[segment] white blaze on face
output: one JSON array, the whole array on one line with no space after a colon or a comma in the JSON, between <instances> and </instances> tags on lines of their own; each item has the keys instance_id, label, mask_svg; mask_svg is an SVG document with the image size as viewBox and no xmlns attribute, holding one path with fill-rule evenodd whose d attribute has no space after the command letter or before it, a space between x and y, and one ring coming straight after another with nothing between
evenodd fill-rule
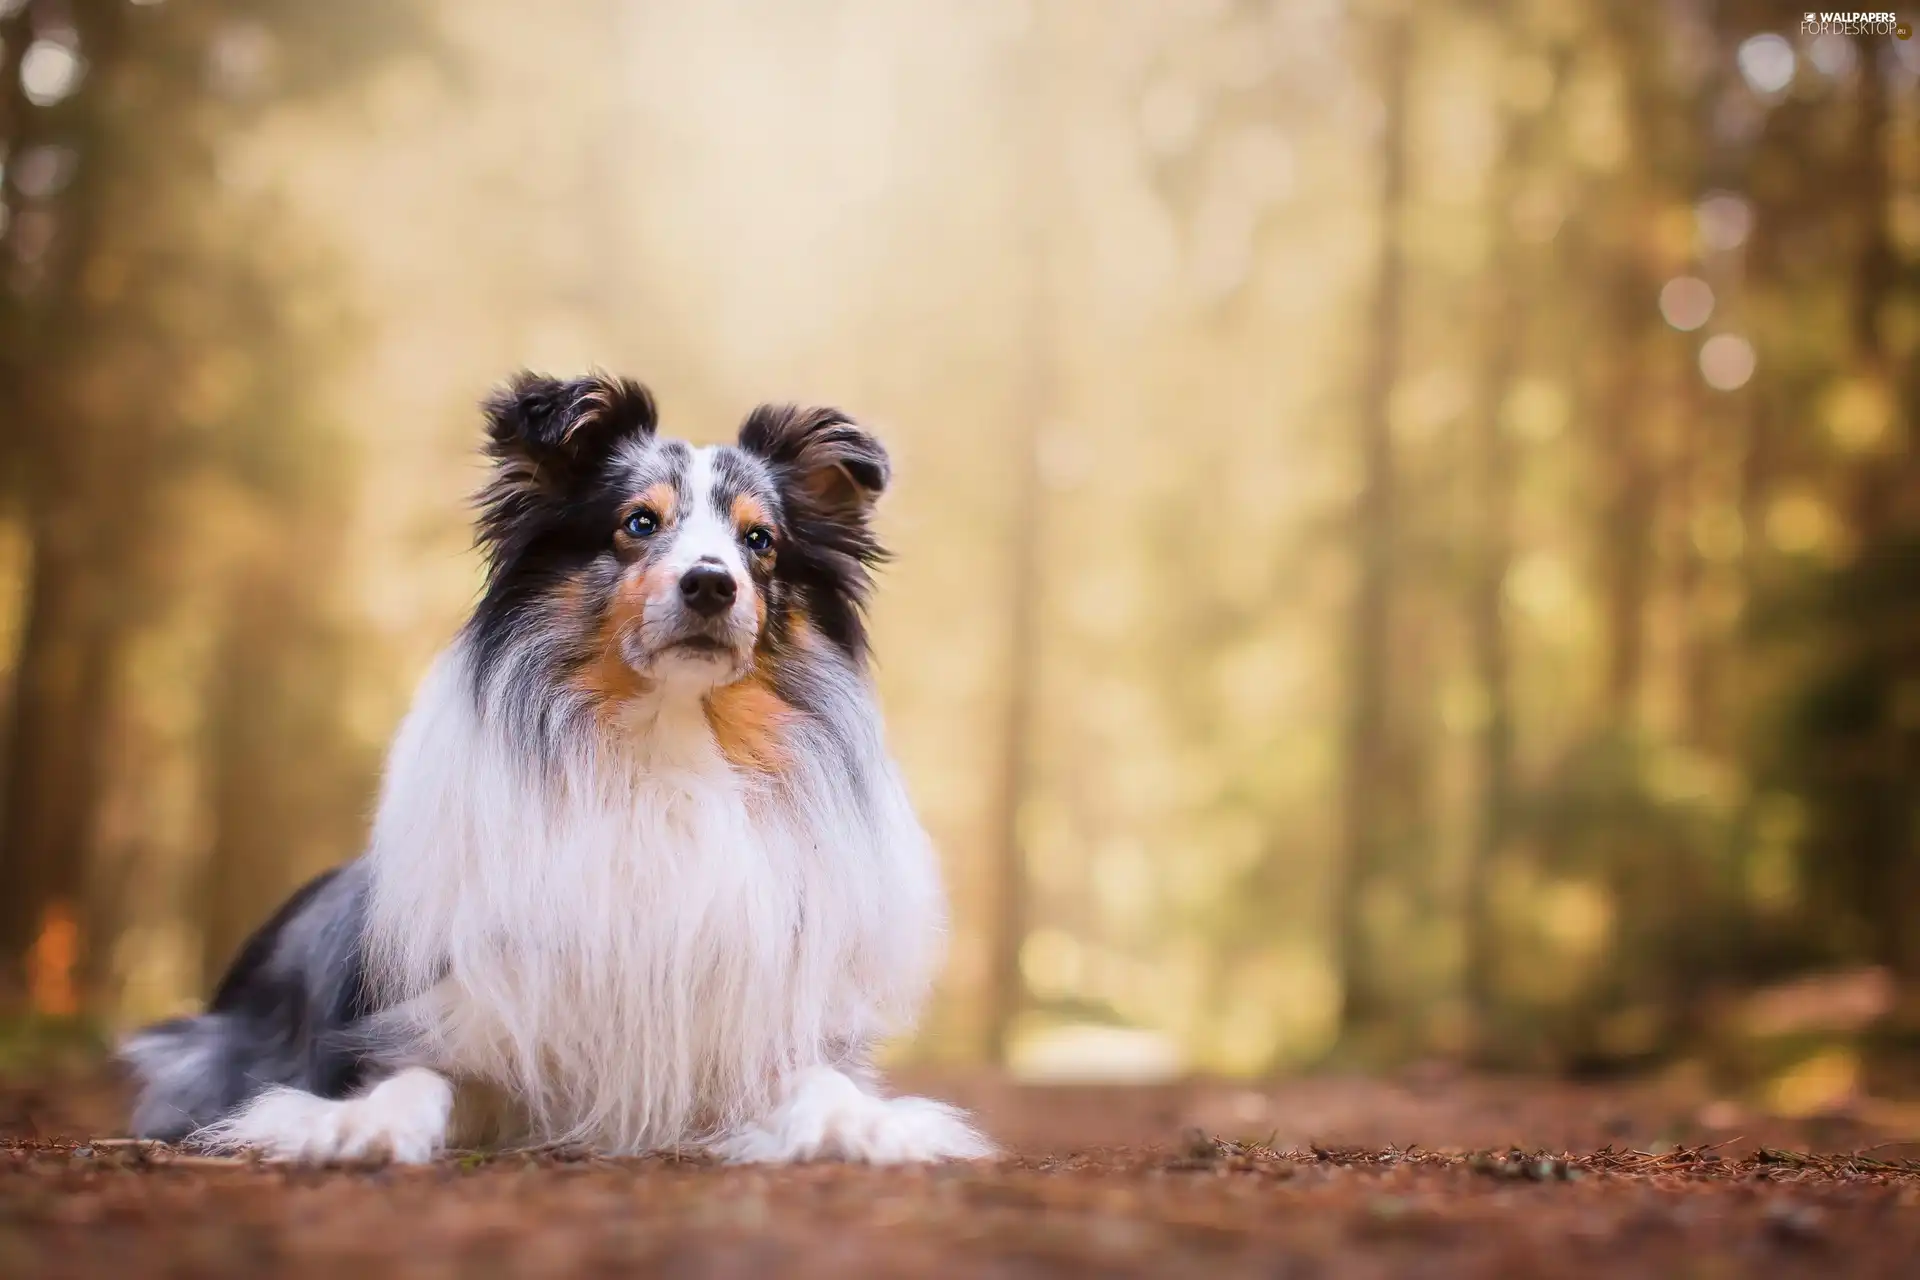
<instances>
[{"instance_id":1,"label":"white blaze on face","mask_svg":"<svg viewBox=\"0 0 1920 1280\"><path fill-rule=\"evenodd\" d=\"M754 625L753 585L730 513L719 509L715 500L714 447L695 448L686 474L684 508L671 533L672 541L663 562L663 590L677 593L680 577L699 562L717 563L733 576L737 592L730 616L735 625Z\"/></svg>"}]
</instances>

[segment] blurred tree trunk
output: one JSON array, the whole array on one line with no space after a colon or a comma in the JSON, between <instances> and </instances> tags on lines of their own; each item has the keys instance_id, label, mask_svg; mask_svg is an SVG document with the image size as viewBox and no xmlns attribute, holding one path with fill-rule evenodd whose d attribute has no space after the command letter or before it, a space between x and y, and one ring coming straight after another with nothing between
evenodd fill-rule
<instances>
[{"instance_id":1,"label":"blurred tree trunk","mask_svg":"<svg viewBox=\"0 0 1920 1280\"><path fill-rule=\"evenodd\" d=\"M1395 804L1388 654L1395 584L1396 538L1395 461L1390 412L1391 395L1399 373L1406 268L1403 235L1407 180L1407 105L1410 52L1409 17L1396 10L1380 17L1378 29L1378 80L1384 112L1377 212L1380 249L1359 418L1361 485L1351 517L1356 556L1356 583L1349 623L1342 860L1335 922L1342 988L1340 1022L1344 1037L1376 1028L1390 1016L1390 996L1366 925L1367 892L1385 869Z\"/></svg>"},{"instance_id":2,"label":"blurred tree trunk","mask_svg":"<svg viewBox=\"0 0 1920 1280\"><path fill-rule=\"evenodd\" d=\"M273 717L263 713L275 695L271 687L272 644L286 639L270 621L274 603L260 598L257 566L248 566L223 632L212 697L209 749L213 835L200 894L201 994L211 993L247 936L267 918L290 875L284 855L286 813L274 803L277 775L290 766L285 743L275 741Z\"/></svg>"},{"instance_id":3,"label":"blurred tree trunk","mask_svg":"<svg viewBox=\"0 0 1920 1280\"><path fill-rule=\"evenodd\" d=\"M1034 765L1042 528L1041 446L1054 401L1050 237L1056 177L1051 152L1051 115L1054 105L1045 80L1047 8L1034 5L1027 44L1019 52L1017 101L1024 116L1017 141L1021 171L1027 283L1023 385L1017 414L1016 489L1012 514L1007 689L1001 732L1001 774L994 803L994 863L982 1049L988 1062L1006 1062L1012 1028L1027 1001L1020 956L1029 925L1029 885L1021 819Z\"/></svg>"},{"instance_id":4,"label":"blurred tree trunk","mask_svg":"<svg viewBox=\"0 0 1920 1280\"><path fill-rule=\"evenodd\" d=\"M99 788L100 732L117 633L112 587L95 568L97 547L42 509L31 523L32 553L23 638L16 670L5 803L4 863L0 865L0 882L8 886L0 912L0 940L5 946L11 990L25 992L27 957L49 918L63 914L78 918L86 942L85 873L93 805Z\"/></svg>"},{"instance_id":5,"label":"blurred tree trunk","mask_svg":"<svg viewBox=\"0 0 1920 1280\"><path fill-rule=\"evenodd\" d=\"M1665 34L1657 17L1630 6L1606 7L1601 14L1605 42L1625 84L1626 165L1614 178L1599 222L1602 237L1594 267L1601 331L1593 399L1600 412L1591 424L1602 491L1599 535L1603 607L1605 723L1616 732L1638 729L1647 658L1647 620L1657 567L1654 528L1661 501L1662 477L1647 421L1648 332L1655 322L1657 291L1648 233L1664 203L1662 161L1668 133L1677 123L1667 116L1660 46Z\"/></svg>"},{"instance_id":6,"label":"blurred tree trunk","mask_svg":"<svg viewBox=\"0 0 1920 1280\"><path fill-rule=\"evenodd\" d=\"M1735 749L1728 710L1742 675L1731 632L1715 598L1718 591L1738 591L1746 585L1744 571L1713 563L1723 552L1709 552L1700 535L1730 507L1744 520L1749 457L1759 411L1757 386L1726 393L1708 392L1691 344L1668 339L1677 354L1673 395L1679 428L1677 554L1677 591L1682 612L1678 677L1683 737L1697 747L1723 754ZM1737 46L1716 43L1717 55L1691 82L1683 78L1675 109L1682 124L1671 131L1683 195L1740 188L1745 180L1745 157L1739 148L1714 145L1720 110L1729 92L1737 92ZM1697 253L1699 271L1713 289L1718 311L1738 314L1745 270L1745 254L1710 247ZM1711 18L1696 5L1703 32L1712 33ZM1730 455L1741 460L1736 468L1726 468L1719 460Z\"/></svg>"},{"instance_id":7,"label":"blurred tree trunk","mask_svg":"<svg viewBox=\"0 0 1920 1280\"><path fill-rule=\"evenodd\" d=\"M28 108L18 74L24 52L32 37L30 5L16 8L0 20L0 130L0 142L9 148L8 154L13 155Z\"/></svg>"},{"instance_id":8,"label":"blurred tree trunk","mask_svg":"<svg viewBox=\"0 0 1920 1280\"><path fill-rule=\"evenodd\" d=\"M31 526L27 516L25 468L28 443L32 437L22 396L27 322L18 290L6 287L0 278L0 518L18 523L24 536ZM0 885L6 886L6 896L0 899L0 1013L21 1001L25 989L21 960L34 935L34 904L17 901L23 894L38 892L25 881L26 865L15 853L4 824L14 809L4 791L0 791ZM19 81L20 60L31 38L30 9L22 6L0 21L0 154L14 161L20 153L29 108ZM0 670L8 679L0 707L10 718L21 686L18 650L0 654ZM13 185L0 182L0 227L11 227L18 214ZM31 568L31 543L19 595L22 616L32 615L28 597L37 579ZM14 754L8 739L0 736L0 772L5 770ZM22 873L22 883L14 883L15 872Z\"/></svg>"},{"instance_id":9,"label":"blurred tree trunk","mask_svg":"<svg viewBox=\"0 0 1920 1280\"><path fill-rule=\"evenodd\" d=\"M31 558L10 719L0 843L0 882L10 887L0 906L0 991L25 992L29 951L49 921L63 917L79 924L77 967L83 983L102 950L94 945L86 886L90 825L100 784L101 731L128 595L122 569L137 556L140 497L151 482L141 474L143 422L117 423L109 446L78 385L95 309L83 290L108 216L112 136L103 118L124 57L125 5L98 0L71 9L90 71L77 97L62 107L71 119L59 136L79 154L75 178L54 206L21 214L56 219L43 270L28 277L15 272L13 306L25 312L9 408L20 425L18 457ZM22 142L39 135L40 116L27 114L17 133Z\"/></svg>"},{"instance_id":10,"label":"blurred tree trunk","mask_svg":"<svg viewBox=\"0 0 1920 1280\"><path fill-rule=\"evenodd\" d=\"M21 483L21 457L26 438L18 395L26 323L16 290L0 288L0 423L6 424L0 431L0 493L17 500ZM31 38L30 9L22 7L0 22L0 153L13 160L19 156L29 108L20 83L19 70L22 57ZM18 211L12 185L0 183L0 227L10 227Z\"/></svg>"},{"instance_id":11,"label":"blurred tree trunk","mask_svg":"<svg viewBox=\"0 0 1920 1280\"><path fill-rule=\"evenodd\" d=\"M1862 764L1872 780L1859 796L1867 810L1858 816L1870 870L1868 909L1878 958L1901 976L1908 1006L1920 1003L1920 933L1913 926L1920 913L1920 824L1913 796L1920 779L1911 726L1900 723L1901 692L1920 685L1919 655L1897 635L1860 635L1866 655L1859 660L1875 665L1882 704ZM1902 273L1889 226L1891 186L1887 150L1889 111L1886 75L1880 64L1877 40L1858 41L1861 64L1851 155L1849 203L1861 218L1847 314L1854 375L1897 396L1903 371L1895 369L1883 325L1893 293L1913 272ZM1911 553L1920 540L1913 515L1917 498L1915 451L1910 440L1903 449L1870 451L1854 468L1848 511L1862 562L1873 575L1873 560ZM1920 1008L1909 1008L1909 1016L1920 1017Z\"/></svg>"},{"instance_id":12,"label":"blurred tree trunk","mask_svg":"<svg viewBox=\"0 0 1920 1280\"><path fill-rule=\"evenodd\" d=\"M1495 246L1489 261L1477 409L1471 438L1473 494L1478 516L1468 594L1470 656L1484 704L1475 746L1478 768L1477 811L1465 878L1465 996L1481 1028L1493 1008L1497 941L1489 900L1491 868L1506 841L1514 803L1515 717L1511 684L1512 658L1505 603L1513 557L1515 492L1518 481L1516 450L1503 410L1521 364L1531 300L1525 283L1539 267L1515 236L1511 215L1525 188L1538 132L1554 105L1550 102L1510 120L1488 193ZM1567 71L1564 52L1552 61L1552 81L1559 87Z\"/></svg>"},{"instance_id":13,"label":"blurred tree trunk","mask_svg":"<svg viewBox=\"0 0 1920 1280\"><path fill-rule=\"evenodd\" d=\"M984 1049L989 1062L1005 1062L1012 1028L1026 1001L1020 958L1028 926L1028 871L1020 822L1033 766L1032 737L1034 731L1038 632L1039 482L1039 424L1031 421L1023 424L1017 464L1020 470L1012 552L1008 683L1001 735L1001 775L995 803L995 858Z\"/></svg>"},{"instance_id":14,"label":"blurred tree trunk","mask_svg":"<svg viewBox=\"0 0 1920 1280\"><path fill-rule=\"evenodd\" d=\"M1505 588L1512 558L1511 525L1515 471L1512 445L1499 421L1500 398L1510 380L1517 339L1511 327L1518 319L1511 282L1494 285L1498 295L1492 309L1494 320L1484 376L1486 393L1476 419L1475 487L1481 525L1470 587L1470 639L1473 665L1484 702L1475 748L1478 766L1477 813L1466 878L1466 996L1477 1017L1483 1021L1492 1006L1496 945L1489 901L1490 873L1506 838L1513 802L1514 719L1510 676L1511 656L1504 606Z\"/></svg>"},{"instance_id":15,"label":"blurred tree trunk","mask_svg":"<svg viewBox=\"0 0 1920 1280\"><path fill-rule=\"evenodd\" d=\"M1712 408L1705 402L1698 372L1688 364L1676 371L1677 453L1672 464L1674 588L1682 624L1677 657L1681 738L1696 747L1718 746L1715 718L1717 676L1711 623L1704 616L1707 565L1693 535L1695 523L1710 501L1708 463L1717 443Z\"/></svg>"},{"instance_id":16,"label":"blurred tree trunk","mask_svg":"<svg viewBox=\"0 0 1920 1280\"><path fill-rule=\"evenodd\" d=\"M1607 336L1608 354L1602 415L1594 426L1601 442L1604 493L1601 531L1605 625L1605 688L1607 718L1616 728L1629 729L1637 724L1639 698L1644 676L1646 617L1653 563L1650 531L1660 489L1646 441L1639 387L1647 297L1641 272L1628 266L1612 283Z\"/></svg>"}]
</instances>

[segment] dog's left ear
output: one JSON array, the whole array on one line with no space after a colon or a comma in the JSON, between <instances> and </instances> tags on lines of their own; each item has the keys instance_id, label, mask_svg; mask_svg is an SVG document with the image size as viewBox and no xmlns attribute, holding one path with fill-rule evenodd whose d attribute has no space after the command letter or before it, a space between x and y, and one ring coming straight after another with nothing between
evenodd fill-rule
<instances>
[{"instance_id":1,"label":"dog's left ear","mask_svg":"<svg viewBox=\"0 0 1920 1280\"><path fill-rule=\"evenodd\" d=\"M864 524L890 479L890 462L881 442L838 409L765 404L751 413L739 432L739 447L766 460L789 495L809 508L811 514L851 524Z\"/></svg>"}]
</instances>

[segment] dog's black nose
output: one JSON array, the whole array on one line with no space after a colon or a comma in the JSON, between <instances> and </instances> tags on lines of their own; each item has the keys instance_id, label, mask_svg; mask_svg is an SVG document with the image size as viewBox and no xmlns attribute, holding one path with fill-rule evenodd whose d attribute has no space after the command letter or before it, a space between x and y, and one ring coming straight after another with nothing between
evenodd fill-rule
<instances>
[{"instance_id":1,"label":"dog's black nose","mask_svg":"<svg viewBox=\"0 0 1920 1280\"><path fill-rule=\"evenodd\" d=\"M733 575L721 566L710 564L698 564L686 571L680 580L679 587L684 603L698 615L713 617L727 610L735 600L737 589Z\"/></svg>"}]
</instances>

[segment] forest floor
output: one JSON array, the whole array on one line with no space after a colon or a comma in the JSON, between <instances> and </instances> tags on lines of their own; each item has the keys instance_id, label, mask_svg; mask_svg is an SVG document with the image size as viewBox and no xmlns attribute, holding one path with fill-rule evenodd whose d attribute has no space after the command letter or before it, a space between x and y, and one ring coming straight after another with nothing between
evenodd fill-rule
<instances>
[{"instance_id":1,"label":"forest floor","mask_svg":"<svg viewBox=\"0 0 1920 1280\"><path fill-rule=\"evenodd\" d=\"M0 1087L0 1277L337 1277L655 1274L692 1277L1047 1276L1920 1275L1920 1140L1855 1118L1792 1122L1746 1116L1728 1102L1701 1107L1651 1083L1599 1086L1464 1076L1438 1069L1382 1079L1307 1078L1258 1088L1205 1082L1153 1087L1033 1087L975 1075L910 1082L972 1107L1011 1154L996 1163L904 1171L822 1166L782 1169L724 1168L693 1157L610 1161L581 1154L454 1156L426 1168L287 1169L110 1141L118 1100L102 1087Z\"/></svg>"}]
</instances>

